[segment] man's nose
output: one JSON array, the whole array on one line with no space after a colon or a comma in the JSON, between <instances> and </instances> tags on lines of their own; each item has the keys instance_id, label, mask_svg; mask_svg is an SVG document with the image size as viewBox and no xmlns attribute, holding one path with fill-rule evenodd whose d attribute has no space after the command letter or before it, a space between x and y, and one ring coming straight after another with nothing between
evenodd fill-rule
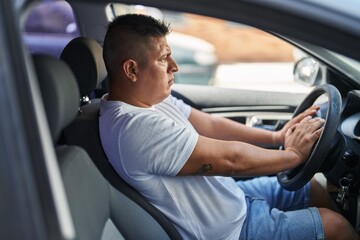
<instances>
[{"instance_id":1,"label":"man's nose","mask_svg":"<svg viewBox=\"0 0 360 240\"><path fill-rule=\"evenodd\" d=\"M171 57L170 56L169 69L171 72L178 72L179 68L177 64L173 58Z\"/></svg>"}]
</instances>

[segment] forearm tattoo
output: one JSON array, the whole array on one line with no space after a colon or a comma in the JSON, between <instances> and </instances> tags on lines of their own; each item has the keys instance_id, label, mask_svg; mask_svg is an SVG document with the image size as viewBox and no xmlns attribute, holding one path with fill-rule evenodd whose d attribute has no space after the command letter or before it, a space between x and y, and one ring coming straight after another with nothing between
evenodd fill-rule
<instances>
[{"instance_id":1,"label":"forearm tattoo","mask_svg":"<svg viewBox=\"0 0 360 240\"><path fill-rule=\"evenodd\" d=\"M213 169L211 164L205 164L198 170L198 174L201 175L205 174L207 172Z\"/></svg>"}]
</instances>

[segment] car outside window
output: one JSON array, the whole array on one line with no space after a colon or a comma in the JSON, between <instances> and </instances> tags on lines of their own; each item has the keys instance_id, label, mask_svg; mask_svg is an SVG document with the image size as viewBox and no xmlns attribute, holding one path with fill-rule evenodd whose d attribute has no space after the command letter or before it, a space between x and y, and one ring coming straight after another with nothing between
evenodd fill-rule
<instances>
[{"instance_id":1,"label":"car outside window","mask_svg":"<svg viewBox=\"0 0 360 240\"><path fill-rule=\"evenodd\" d=\"M29 12L25 21L23 32L23 37L26 45L31 53L42 53L54 56L58 58L68 42L79 35L78 29L72 9L66 1L44 1L34 8Z\"/></svg>"}]
</instances>

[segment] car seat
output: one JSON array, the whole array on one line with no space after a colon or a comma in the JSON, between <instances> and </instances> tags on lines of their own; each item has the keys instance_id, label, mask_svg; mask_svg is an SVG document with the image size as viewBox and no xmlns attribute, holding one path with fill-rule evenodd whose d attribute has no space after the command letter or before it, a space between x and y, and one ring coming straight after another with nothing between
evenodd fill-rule
<instances>
[{"instance_id":1,"label":"car seat","mask_svg":"<svg viewBox=\"0 0 360 240\"><path fill-rule=\"evenodd\" d=\"M181 239L180 235L167 219L156 209L150 203L146 206L139 204L143 200L133 201L134 196L129 197L123 189L126 185L122 183L120 178L111 177L111 184L99 171L91 160L87 152L79 146L73 146L69 145L56 145L55 149L57 156L65 190L69 204L76 232L77 238L89 240L96 239ZM35 55L33 58L46 113L50 130L54 143L57 143L63 129L71 123L78 113L79 101L79 91L74 75L68 66L62 61L49 56ZM87 139L87 135L93 135L87 132L83 133L77 132L77 134L83 134L82 139ZM93 148L101 147L98 142L93 142ZM104 159L105 169L111 172L108 165ZM94 134L96 130L87 129Z\"/></svg>"},{"instance_id":2,"label":"car seat","mask_svg":"<svg viewBox=\"0 0 360 240\"><path fill-rule=\"evenodd\" d=\"M62 135L63 141L67 144L80 146L87 151L95 165L106 179L110 183L120 191L139 205L159 222L159 223L172 239L181 239L180 235L170 221L156 208L151 204L139 193L131 186L120 177L109 162L101 144L99 129L99 121L100 103L99 99L92 99L87 104L80 106L80 112L73 121L63 130ZM76 69L76 80L80 89L81 94L89 95L107 76L106 70L102 55L102 48L100 44L93 39L85 37L78 37L71 41L64 49L64 53L62 53L60 58L66 62L71 69ZM81 58L77 56L80 52L85 53ZM72 60L78 58L78 62ZM85 59L88 56L88 60Z\"/></svg>"}]
</instances>

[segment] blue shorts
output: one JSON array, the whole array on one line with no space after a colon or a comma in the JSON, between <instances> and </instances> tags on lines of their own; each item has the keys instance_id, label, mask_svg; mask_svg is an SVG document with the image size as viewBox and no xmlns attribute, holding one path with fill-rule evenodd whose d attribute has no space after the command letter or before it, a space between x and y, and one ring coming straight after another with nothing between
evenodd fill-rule
<instances>
[{"instance_id":1,"label":"blue shorts","mask_svg":"<svg viewBox=\"0 0 360 240\"><path fill-rule=\"evenodd\" d=\"M247 217L241 231L240 239L270 239L274 240L283 239L299 240L308 239L324 239L324 233L321 218L317 208L309 208L310 186L310 182L302 188L293 192L284 190L279 184L276 177L261 177L250 180L237 182L240 187L245 193L247 205Z\"/></svg>"}]
</instances>

